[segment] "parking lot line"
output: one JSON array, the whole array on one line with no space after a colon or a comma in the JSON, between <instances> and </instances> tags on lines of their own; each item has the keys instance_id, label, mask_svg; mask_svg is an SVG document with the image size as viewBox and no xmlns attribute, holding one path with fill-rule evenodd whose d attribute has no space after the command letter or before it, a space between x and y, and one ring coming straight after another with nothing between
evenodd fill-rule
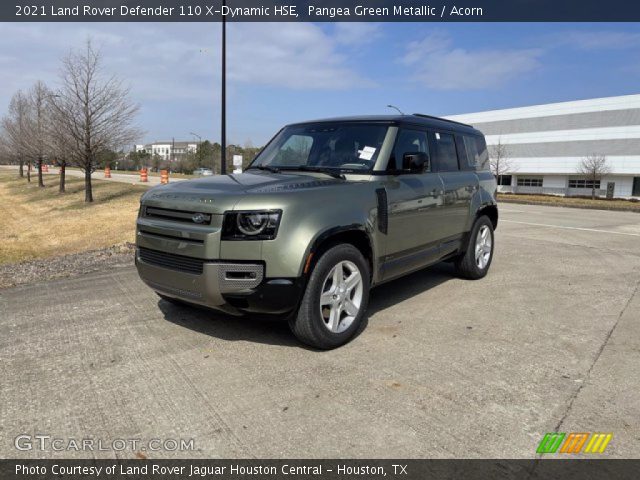
<instances>
[{"instance_id":1,"label":"parking lot line","mask_svg":"<svg viewBox=\"0 0 640 480\"><path fill-rule=\"evenodd\" d=\"M591 228L576 227L537 223L527 222L508 220L501 220L501 222L508 223L512 223L526 225L556 228L574 230L604 233L620 235L633 236L640 237L640 234L637 233L619 232L608 230L595 229Z\"/></svg>"}]
</instances>

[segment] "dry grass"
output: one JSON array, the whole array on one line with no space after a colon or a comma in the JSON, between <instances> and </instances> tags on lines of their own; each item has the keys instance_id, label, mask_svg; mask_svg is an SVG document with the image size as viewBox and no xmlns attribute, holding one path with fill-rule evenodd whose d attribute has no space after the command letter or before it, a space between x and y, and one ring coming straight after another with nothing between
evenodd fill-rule
<instances>
[{"instance_id":1,"label":"dry grass","mask_svg":"<svg viewBox=\"0 0 640 480\"><path fill-rule=\"evenodd\" d=\"M565 197L549 195L517 194L498 194L498 201L516 203L546 205L567 207L611 210L632 211L640 212L640 202L621 199L595 199L575 197Z\"/></svg>"},{"instance_id":2,"label":"dry grass","mask_svg":"<svg viewBox=\"0 0 640 480\"><path fill-rule=\"evenodd\" d=\"M67 194L58 194L58 176L45 176L45 188L38 188L36 178L29 184L23 179L18 178L16 172L0 171L0 264L80 252L134 241L136 219L140 197L147 187L114 182L93 181L95 203L84 204L83 178L67 177Z\"/></svg>"}]
</instances>

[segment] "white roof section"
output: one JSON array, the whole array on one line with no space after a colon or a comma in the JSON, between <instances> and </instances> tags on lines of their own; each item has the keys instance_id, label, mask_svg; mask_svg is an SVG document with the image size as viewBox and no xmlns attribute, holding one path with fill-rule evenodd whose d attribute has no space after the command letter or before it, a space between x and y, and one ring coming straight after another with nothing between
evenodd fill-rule
<instances>
[{"instance_id":1,"label":"white roof section","mask_svg":"<svg viewBox=\"0 0 640 480\"><path fill-rule=\"evenodd\" d=\"M593 112L599 111L622 110L640 108L640 94L610 97L538 105L465 114L444 116L444 118L470 124L519 119Z\"/></svg>"},{"instance_id":2,"label":"white roof section","mask_svg":"<svg viewBox=\"0 0 640 480\"><path fill-rule=\"evenodd\" d=\"M632 126L589 128L533 132L497 135L485 135L487 144L494 145L499 141L504 144L522 144L577 141L612 140L620 139L623 140L640 138L640 125Z\"/></svg>"}]
</instances>

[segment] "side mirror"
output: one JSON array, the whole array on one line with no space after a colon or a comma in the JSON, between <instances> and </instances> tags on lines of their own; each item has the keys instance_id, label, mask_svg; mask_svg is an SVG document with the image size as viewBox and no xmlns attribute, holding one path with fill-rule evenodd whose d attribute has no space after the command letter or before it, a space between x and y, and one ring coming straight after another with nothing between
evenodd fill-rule
<instances>
[{"instance_id":1,"label":"side mirror","mask_svg":"<svg viewBox=\"0 0 640 480\"><path fill-rule=\"evenodd\" d=\"M408 152L403 155L403 161L402 165L404 170L413 173L421 173L429 169L429 155L424 152Z\"/></svg>"}]
</instances>

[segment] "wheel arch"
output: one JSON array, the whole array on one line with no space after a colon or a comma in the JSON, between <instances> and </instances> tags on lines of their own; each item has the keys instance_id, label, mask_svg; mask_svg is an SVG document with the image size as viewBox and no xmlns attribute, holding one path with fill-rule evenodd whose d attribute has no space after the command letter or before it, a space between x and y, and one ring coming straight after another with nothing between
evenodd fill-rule
<instances>
[{"instance_id":1,"label":"wheel arch","mask_svg":"<svg viewBox=\"0 0 640 480\"><path fill-rule=\"evenodd\" d=\"M370 234L363 225L355 224L342 226L332 227L322 232L312 241L307 250L305 257L302 273L305 277L309 274L322 254L335 245L343 243L347 243L352 245L360 251L368 262L370 269L370 278L374 279L375 256L374 244Z\"/></svg>"},{"instance_id":2,"label":"wheel arch","mask_svg":"<svg viewBox=\"0 0 640 480\"><path fill-rule=\"evenodd\" d=\"M496 204L491 204L483 206L477 210L476 214L476 218L485 215L490 219L494 230L496 230L498 225L498 209Z\"/></svg>"}]
</instances>

